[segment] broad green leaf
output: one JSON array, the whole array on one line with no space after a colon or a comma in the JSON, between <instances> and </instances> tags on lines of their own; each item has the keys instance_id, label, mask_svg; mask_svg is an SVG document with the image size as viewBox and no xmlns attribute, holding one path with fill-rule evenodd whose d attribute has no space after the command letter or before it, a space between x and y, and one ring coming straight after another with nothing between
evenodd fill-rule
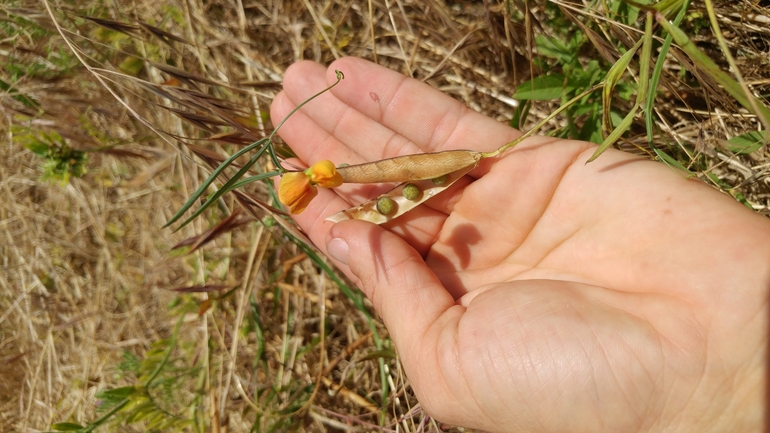
<instances>
[{"instance_id":1,"label":"broad green leaf","mask_svg":"<svg viewBox=\"0 0 770 433\"><path fill-rule=\"evenodd\" d=\"M535 40L538 51L538 54L555 59L564 64L569 64L574 55L568 46L561 41L555 38L549 38L543 35L537 35Z\"/></svg>"},{"instance_id":2,"label":"broad green leaf","mask_svg":"<svg viewBox=\"0 0 770 433\"><path fill-rule=\"evenodd\" d=\"M49 145L43 142L33 139L24 144L25 147L40 157L43 158L47 157L49 153Z\"/></svg>"},{"instance_id":3,"label":"broad green leaf","mask_svg":"<svg viewBox=\"0 0 770 433\"><path fill-rule=\"evenodd\" d=\"M732 145L727 148L735 154L749 154L761 148L764 143L770 140L770 131L753 131L730 138L727 142Z\"/></svg>"},{"instance_id":4,"label":"broad green leaf","mask_svg":"<svg viewBox=\"0 0 770 433\"><path fill-rule=\"evenodd\" d=\"M549 75L543 75L527 81L518 86L516 92L511 96L515 99L526 100L549 100L560 99L565 94L575 89L565 79L564 75L558 74L551 74Z\"/></svg>"}]
</instances>

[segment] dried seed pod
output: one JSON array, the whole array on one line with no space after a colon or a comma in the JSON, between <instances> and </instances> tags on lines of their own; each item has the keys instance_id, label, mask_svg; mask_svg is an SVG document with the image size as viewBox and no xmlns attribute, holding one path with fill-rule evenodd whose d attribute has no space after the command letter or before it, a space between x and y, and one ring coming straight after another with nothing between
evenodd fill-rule
<instances>
[{"instance_id":1,"label":"dried seed pod","mask_svg":"<svg viewBox=\"0 0 770 433\"><path fill-rule=\"evenodd\" d=\"M378 199L376 206L378 212L383 215L390 215L395 211L396 207L395 202L390 198L385 196Z\"/></svg>"},{"instance_id":2,"label":"dried seed pod","mask_svg":"<svg viewBox=\"0 0 770 433\"><path fill-rule=\"evenodd\" d=\"M412 183L407 183L409 184L404 185L402 192L403 196L409 200L417 200L420 195L421 191L416 185Z\"/></svg>"},{"instance_id":3,"label":"dried seed pod","mask_svg":"<svg viewBox=\"0 0 770 433\"><path fill-rule=\"evenodd\" d=\"M456 171L469 166L475 166L482 158L482 153L468 150L453 150L448 151L401 156L363 164L337 167L337 171L343 178L345 183L371 183L394 182L405 182L418 180L431 179Z\"/></svg>"},{"instance_id":4,"label":"dried seed pod","mask_svg":"<svg viewBox=\"0 0 770 433\"><path fill-rule=\"evenodd\" d=\"M421 192L419 197L415 200L408 199L404 193L404 188L410 184L404 183L391 190L377 198L368 201L360 205L339 212L327 218L326 221L337 222L350 219L355 219L367 221L377 224L382 224L392 220L416 208L421 204L448 188L474 168L475 164L448 174L446 182L442 185L435 185L430 179L413 181L413 183ZM388 214L381 213L379 206L384 197L395 203L395 211Z\"/></svg>"},{"instance_id":5,"label":"dried seed pod","mask_svg":"<svg viewBox=\"0 0 770 433\"><path fill-rule=\"evenodd\" d=\"M431 179L434 184L440 186L446 183L447 179L447 175L443 175L432 179Z\"/></svg>"}]
</instances>

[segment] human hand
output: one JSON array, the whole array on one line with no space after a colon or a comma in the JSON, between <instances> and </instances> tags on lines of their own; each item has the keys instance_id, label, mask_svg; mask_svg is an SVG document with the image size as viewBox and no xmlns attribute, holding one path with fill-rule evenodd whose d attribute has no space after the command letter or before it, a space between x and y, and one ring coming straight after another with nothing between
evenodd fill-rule
<instances>
[{"instance_id":1,"label":"human hand","mask_svg":"<svg viewBox=\"0 0 770 433\"><path fill-rule=\"evenodd\" d=\"M315 243L365 292L388 327L412 386L426 412L443 422L492 431L757 431L763 429L770 278L770 221L753 213L699 181L687 179L663 165L610 149L590 165L584 164L596 147L589 143L538 137L526 140L501 157L486 161L435 199L382 227L361 221L325 222L324 218L384 191L381 186L347 184L333 190L322 189L304 213L293 217ZM347 77L337 87L301 109L282 127L280 134L306 164L323 159L353 164L400 155L454 149L490 151L518 136L519 132L479 114L426 85L360 59L343 58L327 68L312 62L298 62L286 72L283 90L270 108L274 120L280 119L304 99L335 81L335 68Z\"/></svg>"}]
</instances>

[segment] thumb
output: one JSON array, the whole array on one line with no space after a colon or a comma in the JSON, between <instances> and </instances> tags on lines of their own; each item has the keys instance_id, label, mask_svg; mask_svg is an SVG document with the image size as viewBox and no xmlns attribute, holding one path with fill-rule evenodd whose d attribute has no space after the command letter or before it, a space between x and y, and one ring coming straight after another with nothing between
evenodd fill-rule
<instances>
[{"instance_id":1,"label":"thumb","mask_svg":"<svg viewBox=\"0 0 770 433\"><path fill-rule=\"evenodd\" d=\"M354 220L350 220L335 224L327 236L326 250L331 257L348 266L352 275L358 279L360 288L370 300L396 342L403 348L413 347L414 339L418 338L449 309L457 304L416 250L399 236L372 223Z\"/></svg>"}]
</instances>

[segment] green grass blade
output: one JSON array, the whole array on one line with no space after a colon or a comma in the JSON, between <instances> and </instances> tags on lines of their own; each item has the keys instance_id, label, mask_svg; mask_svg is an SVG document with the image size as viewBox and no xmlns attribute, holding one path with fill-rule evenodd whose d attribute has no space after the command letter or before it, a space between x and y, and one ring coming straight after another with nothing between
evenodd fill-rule
<instances>
[{"instance_id":1,"label":"green grass blade","mask_svg":"<svg viewBox=\"0 0 770 433\"><path fill-rule=\"evenodd\" d=\"M604 140L586 163L589 163L593 161L616 142L630 127L641 103L647 98L647 92L649 81L649 71L652 46L653 39L652 34L653 16L651 12L647 12L646 17L645 32L642 41L642 51L640 59L639 87L635 104L630 111L619 124Z\"/></svg>"},{"instance_id":2,"label":"green grass blade","mask_svg":"<svg viewBox=\"0 0 770 433\"><path fill-rule=\"evenodd\" d=\"M609 135L612 129L611 112L612 96L615 87L620 80L629 64L631 59L644 41L640 39L633 47L628 50L615 62L606 75L604 87L602 93L602 101L604 109L602 115L602 131L605 138Z\"/></svg>"},{"instance_id":3,"label":"green grass blade","mask_svg":"<svg viewBox=\"0 0 770 433\"><path fill-rule=\"evenodd\" d=\"M713 34L716 38L721 49L724 57L731 69L743 94L747 95L748 102L751 104L751 112L760 112L757 99L753 98L740 70L737 65L733 57L722 32L720 28L718 19L711 0L704 0L706 8ZM766 129L770 129L770 117L764 115L760 115L760 121Z\"/></svg>"},{"instance_id":4,"label":"green grass blade","mask_svg":"<svg viewBox=\"0 0 770 433\"><path fill-rule=\"evenodd\" d=\"M670 167L683 171L688 176L695 176L695 174L677 160L661 150L656 148L654 151L660 160L664 163Z\"/></svg>"},{"instance_id":5,"label":"green grass blade","mask_svg":"<svg viewBox=\"0 0 770 433\"><path fill-rule=\"evenodd\" d=\"M640 105L646 101L649 87L650 63L653 40L653 25L654 21L652 12L646 12L645 32L643 37L643 41L642 51L640 59L639 86L637 97L637 104Z\"/></svg>"},{"instance_id":6,"label":"green grass blade","mask_svg":"<svg viewBox=\"0 0 770 433\"><path fill-rule=\"evenodd\" d=\"M269 172L263 173L257 175L248 177L237 182L233 185L231 189L237 189L248 184L258 181L276 176L277 176L281 173L277 170Z\"/></svg>"},{"instance_id":7,"label":"green grass blade","mask_svg":"<svg viewBox=\"0 0 770 433\"><path fill-rule=\"evenodd\" d=\"M239 169L239 171L212 195L188 218L181 223L175 231L180 229L196 218L198 216L205 210L219 199L223 195L233 189L233 185L256 163L263 152L264 148L259 152L250 158L251 159Z\"/></svg>"},{"instance_id":8,"label":"green grass blade","mask_svg":"<svg viewBox=\"0 0 770 433\"><path fill-rule=\"evenodd\" d=\"M762 119L766 122L770 121L770 109L767 108L762 101L758 100L751 95L747 95L735 79L720 69L718 65L699 49L694 44L684 32L676 26L671 23L661 14L657 14L656 19L666 31L672 35L674 40L695 64L700 67L714 79L732 96L745 108Z\"/></svg>"},{"instance_id":9,"label":"green grass blade","mask_svg":"<svg viewBox=\"0 0 770 433\"><path fill-rule=\"evenodd\" d=\"M178 220L197 200L218 176L221 172L239 157L248 152L264 144L265 146L260 150L258 154L261 154L265 148L270 146L269 139L265 138L249 145L234 154L219 165L200 186L174 216L163 226L164 228L169 226Z\"/></svg>"},{"instance_id":10,"label":"green grass blade","mask_svg":"<svg viewBox=\"0 0 770 433\"><path fill-rule=\"evenodd\" d=\"M660 49L658 57L651 78L649 91L652 96L647 98L644 109L647 135L648 142L653 148L654 115L654 111L653 107L655 102L655 96L668 52L673 39L672 35L669 33L666 37ZM674 25L678 26L681 22L690 4L690 0L685 0L682 5L674 21Z\"/></svg>"},{"instance_id":11,"label":"green grass blade","mask_svg":"<svg viewBox=\"0 0 770 433\"><path fill-rule=\"evenodd\" d=\"M626 131L631 125L639 107L638 100L630 111L621 122L603 142L597 149L592 156L588 159L586 163L592 162L617 141Z\"/></svg>"}]
</instances>

